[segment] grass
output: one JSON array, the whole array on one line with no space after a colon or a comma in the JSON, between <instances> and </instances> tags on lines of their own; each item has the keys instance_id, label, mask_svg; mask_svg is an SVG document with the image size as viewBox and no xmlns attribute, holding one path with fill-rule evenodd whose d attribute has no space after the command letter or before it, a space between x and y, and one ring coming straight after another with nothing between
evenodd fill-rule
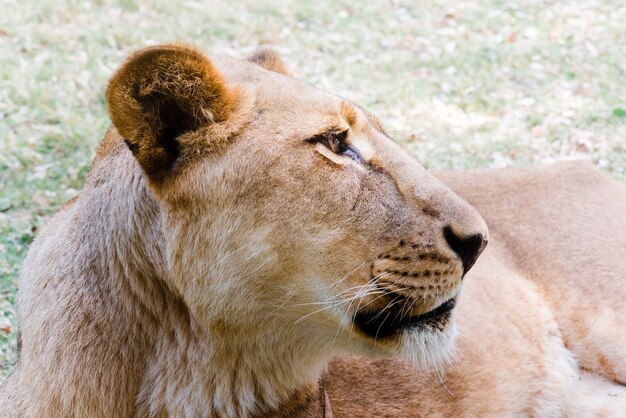
<instances>
[{"instance_id":1,"label":"grass","mask_svg":"<svg viewBox=\"0 0 626 418\"><path fill-rule=\"evenodd\" d=\"M352 99L376 113L397 140L404 143L428 169L442 169L537 164L572 158L587 158L615 178L626 180L626 31L626 5L607 0L521 1L487 0L432 0L359 2L337 1L197 1L161 0L155 1L5 0L0 15L0 354L0 379L16 360L16 329L15 297L19 267L37 230L60 205L79 192L97 145L109 122L104 103L104 90L108 77L130 51L142 46L180 39L214 51L242 57L263 43L276 45L298 78Z\"/></svg>"}]
</instances>

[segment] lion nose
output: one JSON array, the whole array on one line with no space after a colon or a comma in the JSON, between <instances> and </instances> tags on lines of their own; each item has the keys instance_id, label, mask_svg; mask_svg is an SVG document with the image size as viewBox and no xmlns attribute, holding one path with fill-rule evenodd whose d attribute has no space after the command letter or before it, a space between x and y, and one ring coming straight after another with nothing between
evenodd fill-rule
<instances>
[{"instance_id":1,"label":"lion nose","mask_svg":"<svg viewBox=\"0 0 626 418\"><path fill-rule=\"evenodd\" d=\"M472 234L465 236L461 236L454 231L450 226L444 227L444 236L449 246L460 258L462 262L465 275L475 263L487 244L487 240L484 234L478 233Z\"/></svg>"}]
</instances>

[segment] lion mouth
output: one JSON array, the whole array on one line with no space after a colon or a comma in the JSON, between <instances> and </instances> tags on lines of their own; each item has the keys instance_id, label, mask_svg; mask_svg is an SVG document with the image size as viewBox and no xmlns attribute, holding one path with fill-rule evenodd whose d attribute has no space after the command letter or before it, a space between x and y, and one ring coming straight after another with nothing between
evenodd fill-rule
<instances>
[{"instance_id":1,"label":"lion mouth","mask_svg":"<svg viewBox=\"0 0 626 418\"><path fill-rule=\"evenodd\" d=\"M432 310L422 314L414 315L404 312L400 309L386 308L382 310L373 312L358 312L355 317L354 322L362 332L376 339L380 339L388 337L409 328L440 329L449 321L452 309L455 307L455 298L451 298Z\"/></svg>"}]
</instances>

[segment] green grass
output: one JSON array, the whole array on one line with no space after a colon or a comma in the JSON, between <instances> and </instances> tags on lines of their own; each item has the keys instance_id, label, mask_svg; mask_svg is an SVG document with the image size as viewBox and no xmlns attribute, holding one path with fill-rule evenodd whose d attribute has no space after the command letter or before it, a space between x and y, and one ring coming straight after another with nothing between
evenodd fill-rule
<instances>
[{"instance_id":1,"label":"green grass","mask_svg":"<svg viewBox=\"0 0 626 418\"><path fill-rule=\"evenodd\" d=\"M191 42L212 51L243 57L262 44L276 45L298 78L352 99L376 113L396 139L404 143L427 168L438 169L537 164L571 158L588 158L613 177L626 180L626 30L626 6L606 0L566 1L433 0L358 2L318 0L314 2L258 0L252 1L99 1L5 0L0 17L0 377L5 376L16 358L16 334L15 293L20 265L37 230L61 204L78 193L98 143L109 122L103 98L107 78L127 54L138 47L174 40Z\"/></svg>"}]
</instances>

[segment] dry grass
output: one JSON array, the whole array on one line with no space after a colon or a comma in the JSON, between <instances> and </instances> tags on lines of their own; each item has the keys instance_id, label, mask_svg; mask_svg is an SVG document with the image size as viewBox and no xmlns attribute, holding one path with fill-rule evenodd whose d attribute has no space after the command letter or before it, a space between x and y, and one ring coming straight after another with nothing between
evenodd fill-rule
<instances>
[{"instance_id":1,"label":"dry grass","mask_svg":"<svg viewBox=\"0 0 626 418\"><path fill-rule=\"evenodd\" d=\"M260 44L276 44L295 73L308 82L350 98L376 113L396 139L404 143L429 168L438 169L533 164L571 158L588 158L616 178L626 179L626 5L620 2L585 0L550 1L546 0L504 1L431 0L362 2L332 1L194 1L162 0L155 2L125 0L111 1L4 0L0 18L0 238L0 376L5 375L15 359L16 318L15 313L16 278L28 245L41 223L65 201L78 193L98 141L109 123L103 100L105 81L128 52L144 45L180 39L214 50L242 57Z\"/></svg>"}]
</instances>

